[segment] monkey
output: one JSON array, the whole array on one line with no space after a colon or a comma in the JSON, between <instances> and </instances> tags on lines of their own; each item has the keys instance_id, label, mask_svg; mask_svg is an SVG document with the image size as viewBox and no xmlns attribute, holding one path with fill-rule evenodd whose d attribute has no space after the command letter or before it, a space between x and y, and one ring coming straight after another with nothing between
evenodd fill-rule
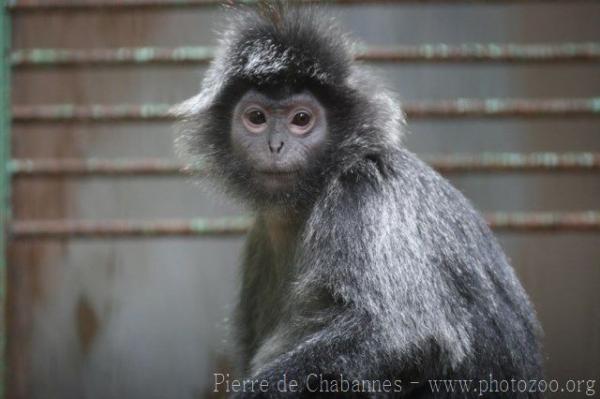
<instances>
[{"instance_id":1,"label":"monkey","mask_svg":"<svg viewBox=\"0 0 600 399\"><path fill-rule=\"evenodd\" d=\"M353 58L354 41L335 23L316 8L289 5L279 1L262 1L258 7L231 7L215 57L205 75L199 93L174 108L179 121L176 145L187 166L198 167L227 194L245 204L255 217L242 256L241 288L234 326L239 349L241 374L250 381L265 383L234 393L233 397L310 397L328 394L324 388L351 382L351 388L336 393L341 397L456 398L480 397L480 392L434 392L429 381L436 379L467 379L475 381L530 380L542 378L541 328L532 306L505 254L484 219L458 190L401 143L407 124L398 100L375 73ZM497 394L502 397L537 398L542 394L528 391ZM280 381L294 381L293 389L285 390Z\"/></svg>"}]
</instances>

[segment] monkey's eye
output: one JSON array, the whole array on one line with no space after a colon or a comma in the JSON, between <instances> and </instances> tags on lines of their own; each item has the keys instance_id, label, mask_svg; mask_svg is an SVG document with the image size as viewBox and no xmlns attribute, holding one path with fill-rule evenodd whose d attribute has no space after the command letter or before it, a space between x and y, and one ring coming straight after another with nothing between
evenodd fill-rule
<instances>
[{"instance_id":1,"label":"monkey's eye","mask_svg":"<svg viewBox=\"0 0 600 399\"><path fill-rule=\"evenodd\" d=\"M307 112L301 111L295 114L292 120L292 124L297 125L295 126L303 127L309 124L311 120L311 116Z\"/></svg>"},{"instance_id":2,"label":"monkey's eye","mask_svg":"<svg viewBox=\"0 0 600 399\"><path fill-rule=\"evenodd\" d=\"M267 118L265 112L255 107L251 107L243 114L242 119L246 128L250 131L254 133L261 133L266 127Z\"/></svg>"},{"instance_id":3,"label":"monkey's eye","mask_svg":"<svg viewBox=\"0 0 600 399\"><path fill-rule=\"evenodd\" d=\"M265 123L266 123L266 117L264 113L262 111L258 110L253 110L248 113L248 119L252 124L257 125L261 125Z\"/></svg>"},{"instance_id":4,"label":"monkey's eye","mask_svg":"<svg viewBox=\"0 0 600 399\"><path fill-rule=\"evenodd\" d=\"M299 134L303 134L309 131L312 127L314 123L314 119L310 112L303 110L298 111L294 112L290 120L290 129L295 133Z\"/></svg>"}]
</instances>

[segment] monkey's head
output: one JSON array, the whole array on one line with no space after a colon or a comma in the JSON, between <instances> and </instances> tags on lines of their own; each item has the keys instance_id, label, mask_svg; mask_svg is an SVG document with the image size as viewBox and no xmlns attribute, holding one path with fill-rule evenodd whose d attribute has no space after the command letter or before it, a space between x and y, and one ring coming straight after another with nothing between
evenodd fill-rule
<instances>
[{"instance_id":1,"label":"monkey's head","mask_svg":"<svg viewBox=\"0 0 600 399\"><path fill-rule=\"evenodd\" d=\"M403 115L391 95L377 83L365 69L353 61L351 43L332 21L319 15L316 9L286 7L283 1L263 2L259 8L230 10L228 24L215 57L204 79L200 93L175 108L175 113L181 120L177 145L189 165L222 182L227 190L258 208L274 206L299 207L313 202L328 181L362 158L377 159L391 146L398 145L402 132Z\"/></svg>"},{"instance_id":2,"label":"monkey's head","mask_svg":"<svg viewBox=\"0 0 600 399\"><path fill-rule=\"evenodd\" d=\"M231 150L239 160L244 161L245 174L255 187L274 197L293 192L306 176L325 149L329 134L325 109L318 99L308 90L297 92L285 91L281 93L270 91L250 89L238 101L232 113L230 135Z\"/></svg>"}]
</instances>

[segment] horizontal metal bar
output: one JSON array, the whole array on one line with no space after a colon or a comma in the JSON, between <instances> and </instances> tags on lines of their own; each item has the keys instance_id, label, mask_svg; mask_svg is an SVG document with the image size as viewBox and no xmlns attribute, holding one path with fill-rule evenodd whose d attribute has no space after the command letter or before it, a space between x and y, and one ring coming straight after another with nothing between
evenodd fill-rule
<instances>
[{"instance_id":1,"label":"horizontal metal bar","mask_svg":"<svg viewBox=\"0 0 600 399\"><path fill-rule=\"evenodd\" d=\"M183 175L182 171L184 167L179 163L174 161L162 159L95 159L23 159L11 160L9 164L9 169L14 177L86 177L95 176L116 177L139 176Z\"/></svg>"},{"instance_id":2,"label":"horizontal metal bar","mask_svg":"<svg viewBox=\"0 0 600 399\"><path fill-rule=\"evenodd\" d=\"M545 62L600 61L600 43L578 43L536 44L524 45L518 44L474 43L453 45L441 44L407 45L384 48L371 47L360 51L355 55L357 59L372 62L501 62L519 63L524 62Z\"/></svg>"},{"instance_id":3,"label":"horizontal metal bar","mask_svg":"<svg viewBox=\"0 0 600 399\"><path fill-rule=\"evenodd\" d=\"M600 43L564 43L548 45L542 44L521 45L517 44L474 44L449 45L443 44L405 45L386 48L368 47L357 50L356 59L369 62L392 62L396 63L409 62L508 62L514 63L531 62L544 62L548 63L581 61L596 62L600 61ZM189 63L207 63L212 60L215 52L214 47L198 46L187 46L185 47L166 48L150 47L106 49L25 49L12 52L10 60L13 67L49 66L65 66L82 65L86 66L142 64Z\"/></svg>"},{"instance_id":4,"label":"horizontal metal bar","mask_svg":"<svg viewBox=\"0 0 600 399\"><path fill-rule=\"evenodd\" d=\"M423 159L442 174L457 173L473 173L524 172L600 172L600 153L559 153L543 152L541 153L488 153L441 155L422 155Z\"/></svg>"},{"instance_id":5,"label":"horizontal metal bar","mask_svg":"<svg viewBox=\"0 0 600 399\"><path fill-rule=\"evenodd\" d=\"M12 114L13 122L41 122L64 121L116 121L139 120L169 120L173 117L169 114L170 104L154 104L132 105L128 104L108 105L87 105L59 104L57 105L38 105L34 106L22 105L13 105L12 110Z\"/></svg>"},{"instance_id":6,"label":"horizontal metal bar","mask_svg":"<svg viewBox=\"0 0 600 399\"><path fill-rule=\"evenodd\" d=\"M430 100L409 102L405 103L403 107L408 117L413 119L430 118L455 118L474 117L478 118L513 117L567 117L600 116L600 98L582 98L580 99L466 99L431 101Z\"/></svg>"},{"instance_id":7,"label":"horizontal metal bar","mask_svg":"<svg viewBox=\"0 0 600 399\"><path fill-rule=\"evenodd\" d=\"M70 10L103 9L127 9L181 7L201 7L221 5L225 2L222 0L91 0L74 2L70 0L8 0L9 11L47 11ZM598 0L295 0L299 3L317 3L347 5L376 4L384 3L395 4L429 4L442 3L451 4L472 3L485 5L486 4L524 4L558 2L595 2ZM243 0L247 4L255 2L257 0Z\"/></svg>"},{"instance_id":8,"label":"horizontal metal bar","mask_svg":"<svg viewBox=\"0 0 600 399\"><path fill-rule=\"evenodd\" d=\"M206 219L201 218L185 220L164 220L142 221L114 220L88 221L59 220L53 221L29 221L13 222L9 230L12 238L22 239L31 238L90 238L113 237L146 237L169 236L234 236L243 234L247 231L252 219L248 217L234 217L232 218Z\"/></svg>"},{"instance_id":9,"label":"horizontal metal bar","mask_svg":"<svg viewBox=\"0 0 600 399\"><path fill-rule=\"evenodd\" d=\"M15 50L11 53L10 60L13 67L28 66L98 65L115 64L177 63L207 63L212 60L215 52L214 47L198 46L187 46L185 47L166 48L150 47L106 49L53 49L47 48ZM588 55L593 58L595 51L594 47L589 47ZM584 55L581 48L575 49L575 54Z\"/></svg>"},{"instance_id":10,"label":"horizontal metal bar","mask_svg":"<svg viewBox=\"0 0 600 399\"><path fill-rule=\"evenodd\" d=\"M141 238L154 237L195 236L206 237L235 236L244 234L252 223L252 218L242 216L231 218L207 219L135 221L121 220L83 221L79 220L33 221L21 221L13 222L9 231L12 239L53 239L76 238ZM496 212L485 215L488 224L496 230L514 232L549 232L553 231L572 232L595 232L600 231L600 212L596 211L566 213L536 212L509 213L505 212Z\"/></svg>"},{"instance_id":11,"label":"horizontal metal bar","mask_svg":"<svg viewBox=\"0 0 600 399\"><path fill-rule=\"evenodd\" d=\"M528 154L512 153L480 153L482 154L423 155L422 158L440 172L445 174L458 173L536 172L600 172L600 153L532 153ZM187 172L203 173L199 166L194 170L188 169L184 171L183 165L175 161L162 159L95 159L24 159L12 160L9 164L9 170L14 177L22 178L45 177L117 177L140 176L182 176Z\"/></svg>"},{"instance_id":12,"label":"horizontal metal bar","mask_svg":"<svg viewBox=\"0 0 600 399\"><path fill-rule=\"evenodd\" d=\"M494 229L502 231L536 231L540 232L559 231L600 231L600 211L589 211L585 212L566 212L562 213L554 212L518 212L514 213L502 212L497 212L489 213L485 215L488 224Z\"/></svg>"},{"instance_id":13,"label":"horizontal metal bar","mask_svg":"<svg viewBox=\"0 0 600 399\"><path fill-rule=\"evenodd\" d=\"M559 99L468 99L411 101L403 104L403 108L408 117L413 119L434 118L455 118L536 117L581 117L600 116L600 97L598 98ZM170 120L173 116L168 112L172 105L166 104L152 104L84 105L63 104L59 105L13 105L12 110L13 122L83 121L88 122L117 121L158 120Z\"/></svg>"}]
</instances>

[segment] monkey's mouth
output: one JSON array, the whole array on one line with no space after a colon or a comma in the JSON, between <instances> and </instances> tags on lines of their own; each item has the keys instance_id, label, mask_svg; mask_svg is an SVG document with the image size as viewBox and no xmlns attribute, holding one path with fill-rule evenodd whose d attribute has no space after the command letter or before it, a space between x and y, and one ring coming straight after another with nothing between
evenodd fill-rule
<instances>
[{"instance_id":1,"label":"monkey's mouth","mask_svg":"<svg viewBox=\"0 0 600 399\"><path fill-rule=\"evenodd\" d=\"M264 170L258 170L256 171L259 175L267 177L275 177L273 178L282 177L292 177L297 175L299 171L295 170L279 169L266 169Z\"/></svg>"},{"instance_id":2,"label":"monkey's mouth","mask_svg":"<svg viewBox=\"0 0 600 399\"><path fill-rule=\"evenodd\" d=\"M264 184L267 188L274 189L282 188L285 186L290 186L295 182L298 175L298 171L288 170L280 170L273 169L269 170L260 170L256 173L259 178L260 182Z\"/></svg>"},{"instance_id":3,"label":"monkey's mouth","mask_svg":"<svg viewBox=\"0 0 600 399\"><path fill-rule=\"evenodd\" d=\"M261 175L269 177L281 177L294 176L298 173L294 171L259 171L258 173Z\"/></svg>"}]
</instances>

